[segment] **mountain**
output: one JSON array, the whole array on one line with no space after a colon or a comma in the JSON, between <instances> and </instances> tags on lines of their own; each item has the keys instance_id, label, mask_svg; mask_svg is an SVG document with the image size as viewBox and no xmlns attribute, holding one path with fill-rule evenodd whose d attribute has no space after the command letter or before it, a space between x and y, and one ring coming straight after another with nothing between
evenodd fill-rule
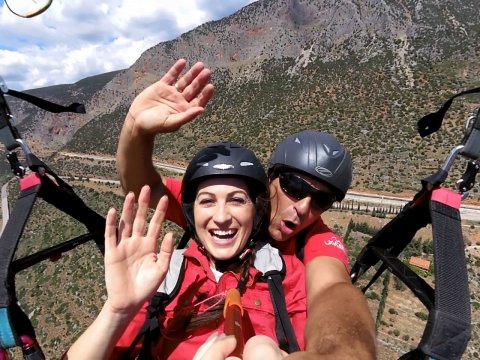
<instances>
[{"instance_id":1,"label":"mountain","mask_svg":"<svg viewBox=\"0 0 480 360\"><path fill-rule=\"evenodd\" d=\"M352 151L355 168L353 187L396 192L418 189L418 180L437 168L453 146L459 143L468 113L478 106L478 97L456 101L441 131L423 141L416 133L416 120L435 109L454 92L478 85L480 68L478 64L480 23L476 14L477 3L473 0L427 1L351 1L263 0L249 5L229 17L202 25L176 39L156 45L145 52L130 68L117 73L103 86L83 94L88 112L84 115L20 114L29 121L29 134L56 150L63 147L71 151L114 154L123 117L135 95L162 75L177 58L184 57L192 64L201 60L212 69L216 93L202 119L185 127L179 133L163 136L156 152L164 158L184 160L205 143L227 138L248 145L265 160L276 142L294 131L310 128L332 132ZM70 102L76 100L75 91L80 84L72 87Z\"/></svg>"},{"instance_id":2,"label":"mountain","mask_svg":"<svg viewBox=\"0 0 480 360\"><path fill-rule=\"evenodd\" d=\"M66 113L60 114L52 114L36 107L25 101L7 95L8 103L17 124L17 127L23 137L34 142L36 147L34 150L45 150L52 147L59 147L55 144L61 143L63 138L71 138L76 130L85 124L89 117L81 115L74 115ZM65 84L29 90L25 91L25 93L62 105L67 105L74 102L85 103L95 94L105 86L119 71L110 72L85 78L73 84Z\"/></svg>"},{"instance_id":3,"label":"mountain","mask_svg":"<svg viewBox=\"0 0 480 360\"><path fill-rule=\"evenodd\" d=\"M459 91L479 86L480 72L480 24L477 0L355 0L345 1L323 0L260 0L223 19L204 24L176 39L156 45L148 50L128 69L85 79L75 84L31 90L35 93L65 104L76 101L85 102L87 115L51 115L20 105L12 107L33 150L53 152L49 162L58 173L92 175L100 173L115 176L114 166L102 167L100 163L86 160L73 162L54 152L63 151L114 155L123 119L130 103L141 90L161 77L176 59L183 57L191 64L200 60L212 69L216 93L202 118L173 134L163 135L157 143L156 154L163 159L185 161L204 144L223 139L237 141L251 148L265 161L278 141L290 133L308 128L332 132L350 149L355 165L353 188L396 193L419 190L421 179L440 166L451 149L461 141L466 117L480 106L480 98L476 96L455 100L440 131L422 140L416 131L416 123L424 115L434 111L449 97ZM37 285L48 282L43 264L18 287L23 292L20 297L43 326L41 334L52 351L62 351L75 334L95 316L105 294L101 286L101 259L96 252L65 255L65 265L57 264L54 272L60 288L74 297L76 309L65 311L70 304L69 297L53 296L54 290L43 291L45 299L39 301L34 295L43 296ZM113 202L122 203L117 194L101 195L87 189L82 194L102 212ZM44 239L67 232L61 215L55 214L55 223L41 234ZM394 328L385 338L407 347L415 344L409 337L396 339ZM449 184L454 183L465 166L464 162L456 162ZM478 269L474 270L472 280L478 287ZM37 233L26 231L36 246ZM478 342L478 329L472 344L473 353ZM479 306L478 295L472 294L472 301ZM478 268L478 257L470 260ZM73 274L78 276L77 281L68 278ZM84 280L84 287L77 284ZM56 331L52 337L52 325Z\"/></svg>"}]
</instances>

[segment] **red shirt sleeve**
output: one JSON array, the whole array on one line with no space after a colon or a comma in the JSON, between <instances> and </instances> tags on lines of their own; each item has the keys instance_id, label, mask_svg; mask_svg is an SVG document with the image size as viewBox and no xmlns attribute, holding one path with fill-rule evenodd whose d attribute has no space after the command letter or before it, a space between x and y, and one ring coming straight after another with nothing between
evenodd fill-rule
<instances>
[{"instance_id":1,"label":"red shirt sleeve","mask_svg":"<svg viewBox=\"0 0 480 360\"><path fill-rule=\"evenodd\" d=\"M350 272L350 268L348 260L348 256L346 247L341 237L332 231L325 225L321 219L309 230L306 236L304 251L304 263L306 266L309 261L318 256L328 256L336 258L344 264L348 273Z\"/></svg>"},{"instance_id":2,"label":"red shirt sleeve","mask_svg":"<svg viewBox=\"0 0 480 360\"><path fill-rule=\"evenodd\" d=\"M182 183L181 179L171 178L166 178L165 184L166 188L166 192L168 197L169 202L167 211L166 215L166 219L175 223L184 229L186 229L187 225L186 220L183 214L181 206L181 193Z\"/></svg>"}]
</instances>

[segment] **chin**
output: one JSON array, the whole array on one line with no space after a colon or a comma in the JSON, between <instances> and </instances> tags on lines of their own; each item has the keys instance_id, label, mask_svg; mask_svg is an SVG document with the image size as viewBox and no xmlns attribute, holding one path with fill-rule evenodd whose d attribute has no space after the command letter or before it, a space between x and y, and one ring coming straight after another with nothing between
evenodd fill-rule
<instances>
[{"instance_id":1,"label":"chin","mask_svg":"<svg viewBox=\"0 0 480 360\"><path fill-rule=\"evenodd\" d=\"M217 260L228 260L233 258L237 255L236 254L235 252L227 252L229 253L223 252L219 252L215 253L212 253L212 256Z\"/></svg>"}]
</instances>

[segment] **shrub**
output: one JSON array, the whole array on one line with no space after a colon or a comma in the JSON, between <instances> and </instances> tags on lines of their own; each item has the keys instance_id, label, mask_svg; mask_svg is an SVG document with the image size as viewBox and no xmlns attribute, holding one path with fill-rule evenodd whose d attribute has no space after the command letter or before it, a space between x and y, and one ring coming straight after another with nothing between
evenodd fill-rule
<instances>
[{"instance_id":1,"label":"shrub","mask_svg":"<svg viewBox=\"0 0 480 360\"><path fill-rule=\"evenodd\" d=\"M374 291L369 291L366 295L367 298L371 300L379 300L380 298L378 294Z\"/></svg>"},{"instance_id":2,"label":"shrub","mask_svg":"<svg viewBox=\"0 0 480 360\"><path fill-rule=\"evenodd\" d=\"M423 312L415 312L415 316L416 316L422 320L426 321L428 318L428 314L427 314Z\"/></svg>"}]
</instances>

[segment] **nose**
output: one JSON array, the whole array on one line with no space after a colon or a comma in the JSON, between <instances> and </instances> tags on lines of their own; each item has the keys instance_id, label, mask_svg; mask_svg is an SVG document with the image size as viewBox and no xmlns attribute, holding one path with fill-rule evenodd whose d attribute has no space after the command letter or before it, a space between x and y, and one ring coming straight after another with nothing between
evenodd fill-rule
<instances>
[{"instance_id":1,"label":"nose","mask_svg":"<svg viewBox=\"0 0 480 360\"><path fill-rule=\"evenodd\" d=\"M300 219L301 219L310 212L312 204L312 200L310 196L308 196L295 202L294 207Z\"/></svg>"},{"instance_id":2,"label":"nose","mask_svg":"<svg viewBox=\"0 0 480 360\"><path fill-rule=\"evenodd\" d=\"M213 221L219 224L222 224L230 221L231 219L231 215L227 205L225 204L218 204L215 208L215 210L213 216Z\"/></svg>"}]
</instances>

